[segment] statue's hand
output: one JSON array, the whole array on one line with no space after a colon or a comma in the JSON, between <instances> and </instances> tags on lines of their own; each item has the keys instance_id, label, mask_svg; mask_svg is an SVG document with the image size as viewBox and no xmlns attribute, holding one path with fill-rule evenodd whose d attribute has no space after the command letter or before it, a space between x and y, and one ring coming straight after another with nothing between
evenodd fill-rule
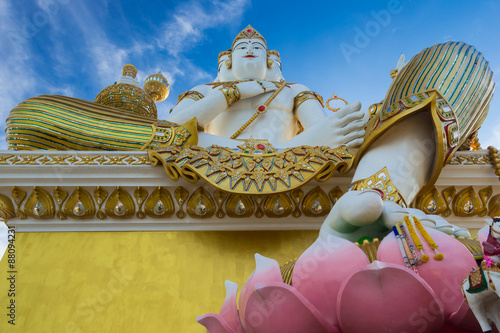
<instances>
[{"instance_id":1,"label":"statue's hand","mask_svg":"<svg viewBox=\"0 0 500 333\"><path fill-rule=\"evenodd\" d=\"M249 81L245 82L241 82L236 84L240 92L241 98L242 99L250 98L258 95L277 90L277 88L274 83L266 81Z\"/></svg>"},{"instance_id":2,"label":"statue's hand","mask_svg":"<svg viewBox=\"0 0 500 333\"><path fill-rule=\"evenodd\" d=\"M361 110L361 102L354 102L329 115L325 123L328 128L322 133L330 133L333 143L328 146L335 147L345 145L350 148L355 148L360 146L364 141L363 137L365 133L364 126L368 119L368 112L365 110Z\"/></svg>"}]
</instances>

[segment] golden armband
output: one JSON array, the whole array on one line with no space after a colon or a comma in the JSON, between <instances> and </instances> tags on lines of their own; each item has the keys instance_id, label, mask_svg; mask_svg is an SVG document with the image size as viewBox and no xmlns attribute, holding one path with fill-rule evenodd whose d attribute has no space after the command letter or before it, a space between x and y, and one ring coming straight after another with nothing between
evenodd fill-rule
<instances>
[{"instance_id":1,"label":"golden armband","mask_svg":"<svg viewBox=\"0 0 500 333\"><path fill-rule=\"evenodd\" d=\"M229 86L224 86L223 88L219 89L223 94L226 99L226 100L228 107L229 107L240 99L241 95L239 90L237 86L236 85L233 85Z\"/></svg>"},{"instance_id":2,"label":"golden armband","mask_svg":"<svg viewBox=\"0 0 500 333\"><path fill-rule=\"evenodd\" d=\"M204 96L204 95L196 91L187 91L180 95L179 95L178 99L177 104L181 101L186 98L189 98L194 100L197 101L205 97Z\"/></svg>"},{"instance_id":3,"label":"golden armband","mask_svg":"<svg viewBox=\"0 0 500 333\"><path fill-rule=\"evenodd\" d=\"M297 110L301 104L308 100L313 99L317 100L324 108L323 98L319 95L314 92L310 91L304 91L300 93L294 98L294 110Z\"/></svg>"}]
</instances>

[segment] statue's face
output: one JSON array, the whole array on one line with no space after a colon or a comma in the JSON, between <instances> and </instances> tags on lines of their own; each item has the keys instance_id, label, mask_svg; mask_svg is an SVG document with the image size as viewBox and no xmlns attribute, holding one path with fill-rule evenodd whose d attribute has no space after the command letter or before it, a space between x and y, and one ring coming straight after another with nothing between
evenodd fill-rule
<instances>
[{"instance_id":1,"label":"statue's face","mask_svg":"<svg viewBox=\"0 0 500 333\"><path fill-rule=\"evenodd\" d=\"M267 59L266 48L261 40L253 39L242 39L237 42L232 51L232 69L234 76L237 80L248 80L246 79L264 80L266 75L267 65Z\"/></svg>"}]
</instances>

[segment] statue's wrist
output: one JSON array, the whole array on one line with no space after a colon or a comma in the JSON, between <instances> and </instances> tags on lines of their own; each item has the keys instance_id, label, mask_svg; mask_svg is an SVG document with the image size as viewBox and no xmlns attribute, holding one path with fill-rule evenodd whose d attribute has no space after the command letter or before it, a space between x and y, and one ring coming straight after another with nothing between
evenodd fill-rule
<instances>
[{"instance_id":1,"label":"statue's wrist","mask_svg":"<svg viewBox=\"0 0 500 333\"><path fill-rule=\"evenodd\" d=\"M219 89L223 94L226 100L227 104L228 108L229 107L236 102L241 98L241 94L240 91L236 85L232 85L230 86L226 86L220 89Z\"/></svg>"}]
</instances>

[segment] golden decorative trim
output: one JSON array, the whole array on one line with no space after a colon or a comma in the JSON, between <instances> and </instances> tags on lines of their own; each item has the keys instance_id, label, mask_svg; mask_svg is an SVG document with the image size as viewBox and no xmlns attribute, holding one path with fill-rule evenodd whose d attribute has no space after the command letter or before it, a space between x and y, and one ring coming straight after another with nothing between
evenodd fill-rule
<instances>
[{"instance_id":1,"label":"golden decorative trim","mask_svg":"<svg viewBox=\"0 0 500 333\"><path fill-rule=\"evenodd\" d=\"M441 215L448 218L452 213L456 216L464 217L477 216L484 216L489 215L493 217L499 215L500 209L500 194L493 196L493 189L491 185L480 189L477 193L472 186L466 187L458 192L454 186L449 187L443 190L441 195L435 186L434 186L419 194L410 207L419 209L428 214Z\"/></svg>"},{"instance_id":2,"label":"golden decorative trim","mask_svg":"<svg viewBox=\"0 0 500 333\"><path fill-rule=\"evenodd\" d=\"M377 260L377 254L378 248L380 244L380 240L377 238L375 238L371 241L367 240L369 239L364 239L361 245L357 242L355 242L355 246L356 244L365 254L371 263L376 260Z\"/></svg>"},{"instance_id":3,"label":"golden decorative trim","mask_svg":"<svg viewBox=\"0 0 500 333\"><path fill-rule=\"evenodd\" d=\"M498 150L494 147L493 146L489 146L488 149L490 154L489 156L490 162L493 166L494 170L496 176L499 176L499 181L500 179L500 159L498 154Z\"/></svg>"},{"instance_id":4,"label":"golden decorative trim","mask_svg":"<svg viewBox=\"0 0 500 333\"><path fill-rule=\"evenodd\" d=\"M314 92L310 91L303 91L296 95L294 99L294 112L296 112L302 103L303 103L308 100L312 99L316 100L320 103L323 108L324 106L323 98L318 94ZM328 99L327 104L328 106L328 101L331 101L329 100Z\"/></svg>"},{"instance_id":5,"label":"golden decorative trim","mask_svg":"<svg viewBox=\"0 0 500 333\"><path fill-rule=\"evenodd\" d=\"M84 189L78 186L66 202L64 206L64 213L69 217L76 219L89 219L94 217L96 211L94 202L90 193Z\"/></svg>"},{"instance_id":6,"label":"golden decorative trim","mask_svg":"<svg viewBox=\"0 0 500 333\"><path fill-rule=\"evenodd\" d=\"M150 161L147 155L130 154L124 155L92 154L94 155L66 154L56 155L41 153L34 153L30 152L25 154L18 154L0 153L0 165L16 165L23 166L28 165L32 166L53 165L73 166L94 165L114 165L118 166L133 165L151 165Z\"/></svg>"},{"instance_id":7,"label":"golden decorative trim","mask_svg":"<svg viewBox=\"0 0 500 333\"><path fill-rule=\"evenodd\" d=\"M8 221L10 219L14 218L16 215L16 211L12 202L10 198L9 197L2 194L0 194L0 216L4 221Z\"/></svg>"},{"instance_id":8,"label":"golden decorative trim","mask_svg":"<svg viewBox=\"0 0 500 333\"><path fill-rule=\"evenodd\" d=\"M280 272L284 283L291 285L292 285L292 280L293 270L298 258L295 258L291 260L284 263L285 264L280 265Z\"/></svg>"},{"instance_id":9,"label":"golden decorative trim","mask_svg":"<svg viewBox=\"0 0 500 333\"><path fill-rule=\"evenodd\" d=\"M227 104L228 109L233 104L238 101L241 97L241 94L238 87L234 84L235 85L225 85L221 88L219 89L225 97Z\"/></svg>"},{"instance_id":10,"label":"golden decorative trim","mask_svg":"<svg viewBox=\"0 0 500 333\"><path fill-rule=\"evenodd\" d=\"M199 92L192 90L194 91L187 91L180 95L179 96L177 102L177 104L181 101L186 98L192 99L196 101L203 99L205 96Z\"/></svg>"},{"instance_id":11,"label":"golden decorative trim","mask_svg":"<svg viewBox=\"0 0 500 333\"><path fill-rule=\"evenodd\" d=\"M118 186L113 192L110 196L105 205L105 211L108 216L113 218L120 219L124 219L129 218L134 216L135 212L135 205L131 195L129 193Z\"/></svg>"},{"instance_id":12,"label":"golden decorative trim","mask_svg":"<svg viewBox=\"0 0 500 333\"><path fill-rule=\"evenodd\" d=\"M490 161L488 155L475 155L477 154L472 155L455 153L451 158L448 164L453 165L486 165L490 163Z\"/></svg>"},{"instance_id":13,"label":"golden decorative trim","mask_svg":"<svg viewBox=\"0 0 500 333\"><path fill-rule=\"evenodd\" d=\"M164 166L166 173L172 180L176 181L181 177L192 183L196 183L201 178L213 186L221 190L232 193L261 194L282 192L292 190L306 183L310 180L326 181L338 170L343 171L349 166L352 156L345 146L332 149L328 147L314 147L304 146L282 150L277 152L265 151L239 153L231 149L214 145L211 147L205 148L193 146L182 149L170 147L158 152L150 151L149 155L153 165L160 163Z\"/></svg>"},{"instance_id":14,"label":"golden decorative trim","mask_svg":"<svg viewBox=\"0 0 500 333\"><path fill-rule=\"evenodd\" d=\"M0 215L4 220L55 218L61 220L70 219L74 220L95 218L100 219L142 219L146 218L165 219L176 217L181 220L188 215L194 218L216 217L222 219L227 215L232 218L260 218L264 216L275 218L291 217L298 218L302 216L324 218L344 192L337 186L328 191L324 188L315 187L305 192L302 187L281 193L267 193L248 195L244 193L231 193L218 189L200 187L190 191L181 186L171 189L163 187L108 187L65 187L65 191L56 185L55 187L33 187L28 199L23 206L27 193L22 189L13 186L11 197L0 194ZM479 190L475 203L482 205L467 217L481 215L500 216L500 194L494 195L488 202L490 187ZM454 188L447 188L443 193L447 191L452 194L450 202L463 202L470 193L468 188L457 193ZM34 214L35 204L38 215ZM425 202L421 198L419 203ZM108 190L111 194L108 198Z\"/></svg>"},{"instance_id":15,"label":"golden decorative trim","mask_svg":"<svg viewBox=\"0 0 500 333\"><path fill-rule=\"evenodd\" d=\"M396 203L406 208L406 204L403 197L401 195L390 179L387 168L385 167L375 174L369 177L355 182L351 185L350 190L363 191L369 189L374 189L382 191L384 195L382 199L385 201L391 201Z\"/></svg>"}]
</instances>

